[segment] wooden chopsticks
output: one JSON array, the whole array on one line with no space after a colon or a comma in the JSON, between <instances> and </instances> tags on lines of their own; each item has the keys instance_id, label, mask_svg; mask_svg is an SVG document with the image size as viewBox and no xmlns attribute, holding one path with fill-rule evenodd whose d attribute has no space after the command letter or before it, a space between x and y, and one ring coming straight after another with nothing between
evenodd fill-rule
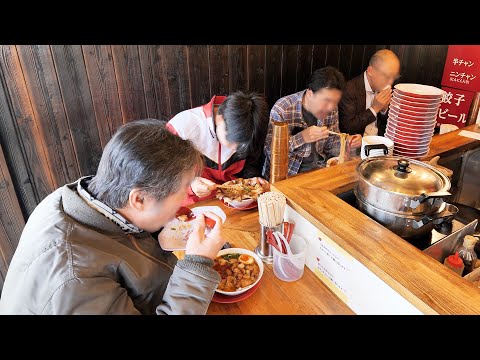
<instances>
[{"instance_id":1,"label":"wooden chopsticks","mask_svg":"<svg viewBox=\"0 0 480 360\"><path fill-rule=\"evenodd\" d=\"M243 185L241 184L235 184L233 185L216 185L216 188L227 189L243 189Z\"/></svg>"},{"instance_id":2,"label":"wooden chopsticks","mask_svg":"<svg viewBox=\"0 0 480 360\"><path fill-rule=\"evenodd\" d=\"M335 132L328 130L329 133L332 134L340 136L343 134L336 132Z\"/></svg>"}]
</instances>

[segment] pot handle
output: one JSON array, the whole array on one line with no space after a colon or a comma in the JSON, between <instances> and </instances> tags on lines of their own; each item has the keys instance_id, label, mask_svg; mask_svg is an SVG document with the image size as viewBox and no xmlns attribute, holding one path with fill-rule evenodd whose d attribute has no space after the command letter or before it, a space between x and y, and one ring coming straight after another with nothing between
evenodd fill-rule
<instances>
[{"instance_id":1,"label":"pot handle","mask_svg":"<svg viewBox=\"0 0 480 360\"><path fill-rule=\"evenodd\" d=\"M415 198L414 199L414 200L419 201L420 204L424 202L429 199L434 198L444 198L444 197L452 195L452 194L447 191L437 191L439 192L424 193Z\"/></svg>"},{"instance_id":2,"label":"pot handle","mask_svg":"<svg viewBox=\"0 0 480 360\"><path fill-rule=\"evenodd\" d=\"M446 210L443 211L439 213L434 213L433 215L429 216L430 215L426 215L419 221L414 221L412 225L414 229L418 229L423 226L430 222L434 222L434 225L438 225L442 223L447 221L451 221L455 215L458 211L457 207L457 211L453 212ZM447 203L446 203L446 205L451 205Z\"/></svg>"},{"instance_id":3,"label":"pot handle","mask_svg":"<svg viewBox=\"0 0 480 360\"><path fill-rule=\"evenodd\" d=\"M388 155L388 147L384 144L375 144L373 145L365 145L364 148L364 152L366 157L368 157L370 152L370 150L380 149L384 149L383 150L385 156Z\"/></svg>"}]
</instances>

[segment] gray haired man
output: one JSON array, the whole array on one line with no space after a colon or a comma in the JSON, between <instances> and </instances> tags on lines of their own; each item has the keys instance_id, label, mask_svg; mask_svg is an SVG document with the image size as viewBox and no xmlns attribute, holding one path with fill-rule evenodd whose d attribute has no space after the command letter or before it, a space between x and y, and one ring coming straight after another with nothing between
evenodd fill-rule
<instances>
[{"instance_id":1,"label":"gray haired man","mask_svg":"<svg viewBox=\"0 0 480 360\"><path fill-rule=\"evenodd\" d=\"M44 199L32 213L25 227L9 268L0 300L0 314L205 314L220 279L219 274L213 270L213 260L224 243L221 231L222 220L212 212L203 214L217 221L214 229L205 237L205 216L197 217L194 231L188 241L184 259L178 261L172 253L163 251L150 233L157 231L173 218L185 197L192 180L202 172L203 158L190 141L171 134L160 120L141 120L129 123L120 128L105 147L96 175L83 177L58 189Z\"/></svg>"}]
</instances>

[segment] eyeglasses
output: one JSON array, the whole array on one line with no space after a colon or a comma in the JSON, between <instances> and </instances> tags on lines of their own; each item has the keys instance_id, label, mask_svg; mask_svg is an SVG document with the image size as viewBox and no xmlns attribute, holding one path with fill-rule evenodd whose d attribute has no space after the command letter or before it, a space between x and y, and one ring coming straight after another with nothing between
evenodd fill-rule
<instances>
[{"instance_id":1,"label":"eyeglasses","mask_svg":"<svg viewBox=\"0 0 480 360\"><path fill-rule=\"evenodd\" d=\"M379 68L373 67L376 71L380 73L384 78L388 80L396 81L402 76L399 74L395 76L392 76L387 74L383 71L378 69Z\"/></svg>"}]
</instances>

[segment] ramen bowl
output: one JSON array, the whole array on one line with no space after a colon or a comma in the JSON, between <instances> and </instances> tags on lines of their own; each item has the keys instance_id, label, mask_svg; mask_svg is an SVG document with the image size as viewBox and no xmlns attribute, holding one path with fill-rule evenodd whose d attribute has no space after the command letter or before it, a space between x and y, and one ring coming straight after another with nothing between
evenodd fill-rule
<instances>
[{"instance_id":1,"label":"ramen bowl","mask_svg":"<svg viewBox=\"0 0 480 360\"><path fill-rule=\"evenodd\" d=\"M246 265L251 265L256 264L258 267L258 275L252 283L247 286L238 288L234 291L227 291L216 289L216 292L224 295L233 296L239 295L247 291L255 286L259 282L263 275L264 269L263 263L257 255L253 252L249 250L241 248L227 248L229 249L224 249L219 252L215 261L214 270L221 272L218 270L221 265L219 263L217 259L227 257L226 261L230 255L238 263L242 263L239 260L241 255L247 255L255 261L251 264L244 264L246 269ZM226 264L229 266L234 266L235 262ZM235 258L238 253L240 257Z\"/></svg>"}]
</instances>

